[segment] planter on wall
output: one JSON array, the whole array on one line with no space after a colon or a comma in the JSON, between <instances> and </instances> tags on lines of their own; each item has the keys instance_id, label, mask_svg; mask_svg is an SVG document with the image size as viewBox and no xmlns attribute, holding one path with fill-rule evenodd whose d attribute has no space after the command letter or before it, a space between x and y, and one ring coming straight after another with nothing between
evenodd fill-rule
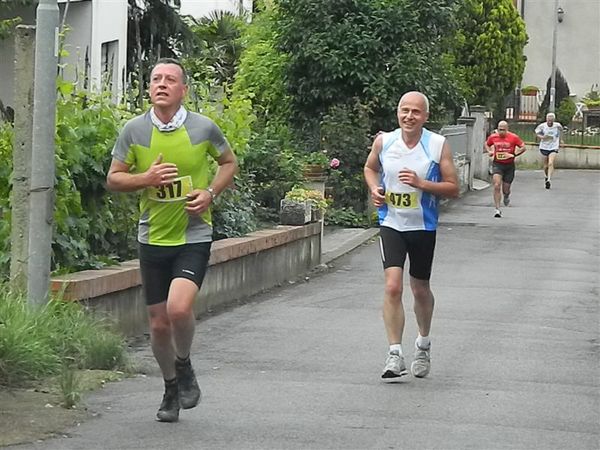
<instances>
[{"instance_id":1,"label":"planter on wall","mask_svg":"<svg viewBox=\"0 0 600 450\"><path fill-rule=\"evenodd\" d=\"M311 222L311 203L308 201L300 201L296 200L282 199L280 205L280 223L283 225L302 225Z\"/></svg>"},{"instance_id":2,"label":"planter on wall","mask_svg":"<svg viewBox=\"0 0 600 450\"><path fill-rule=\"evenodd\" d=\"M325 181L327 177L327 173L325 167L319 164L306 164L303 169L303 176L305 180L310 181Z\"/></svg>"}]
</instances>

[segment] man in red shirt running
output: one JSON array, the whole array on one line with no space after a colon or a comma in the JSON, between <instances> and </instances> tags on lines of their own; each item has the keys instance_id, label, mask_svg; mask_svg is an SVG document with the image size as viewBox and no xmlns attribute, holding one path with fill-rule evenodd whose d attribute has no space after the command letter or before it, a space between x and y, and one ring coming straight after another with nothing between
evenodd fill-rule
<instances>
[{"instance_id":1,"label":"man in red shirt running","mask_svg":"<svg viewBox=\"0 0 600 450\"><path fill-rule=\"evenodd\" d=\"M515 158L526 151L524 143L519 136L508 131L508 123L505 121L499 121L496 132L490 135L486 142L486 149L489 155L493 160L492 169L494 190L493 195L495 207L494 217L498 218L502 217L500 209L500 202L501 188L503 195L503 202L506 207L510 204L511 183L513 182L515 173Z\"/></svg>"}]
</instances>

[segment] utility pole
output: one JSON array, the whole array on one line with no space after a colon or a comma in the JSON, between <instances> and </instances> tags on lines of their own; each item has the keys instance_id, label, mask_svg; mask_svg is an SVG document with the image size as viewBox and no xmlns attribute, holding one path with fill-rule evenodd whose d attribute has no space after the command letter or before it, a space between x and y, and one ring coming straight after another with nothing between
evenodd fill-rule
<instances>
[{"instance_id":1,"label":"utility pole","mask_svg":"<svg viewBox=\"0 0 600 450\"><path fill-rule=\"evenodd\" d=\"M558 0L554 0L554 7L552 11L553 31L552 58L552 64L551 81L549 103L549 112L554 113L555 111L556 95L556 59L557 45L558 23L558 18L557 14L558 10Z\"/></svg>"},{"instance_id":2,"label":"utility pole","mask_svg":"<svg viewBox=\"0 0 600 450\"><path fill-rule=\"evenodd\" d=\"M56 95L56 82L58 58L58 35L59 11L57 0L39 0L36 16L36 31L34 100L30 196L29 215L29 250L27 290L29 302L33 304L42 304L47 302L50 282L51 252L54 207L55 155Z\"/></svg>"}]
</instances>

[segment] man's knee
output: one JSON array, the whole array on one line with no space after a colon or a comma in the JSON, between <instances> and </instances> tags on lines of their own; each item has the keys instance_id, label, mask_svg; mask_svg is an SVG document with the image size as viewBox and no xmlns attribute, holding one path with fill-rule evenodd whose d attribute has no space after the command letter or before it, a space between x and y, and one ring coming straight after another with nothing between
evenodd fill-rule
<instances>
[{"instance_id":1,"label":"man's knee","mask_svg":"<svg viewBox=\"0 0 600 450\"><path fill-rule=\"evenodd\" d=\"M432 297L432 293L428 282L426 282L419 280L419 282L414 282L411 284L411 288L415 301L419 302L430 301Z\"/></svg>"},{"instance_id":2,"label":"man's knee","mask_svg":"<svg viewBox=\"0 0 600 450\"><path fill-rule=\"evenodd\" d=\"M386 297L397 300L401 300L403 287L401 281L395 280L387 280L385 284L385 291Z\"/></svg>"}]
</instances>

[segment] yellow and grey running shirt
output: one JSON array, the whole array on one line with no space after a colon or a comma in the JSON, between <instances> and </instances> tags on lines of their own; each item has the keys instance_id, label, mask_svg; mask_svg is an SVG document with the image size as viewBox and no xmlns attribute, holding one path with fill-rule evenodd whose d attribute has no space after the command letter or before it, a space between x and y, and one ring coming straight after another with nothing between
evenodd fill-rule
<instances>
[{"instance_id":1,"label":"yellow and grey running shirt","mask_svg":"<svg viewBox=\"0 0 600 450\"><path fill-rule=\"evenodd\" d=\"M210 242L212 238L212 225L210 209L199 216L191 216L185 211L186 195L193 189L203 189L209 186L209 156L216 160L230 147L218 126L210 119L197 113L189 112L181 127L171 131L160 131L152 122L149 111L128 121L119 136L112 151L113 158L130 166L132 173L144 173L157 158L159 154L163 155L162 163L175 163L178 170L178 176L171 185L158 188L151 187L143 190L140 199L140 217L138 231L138 239L140 243L162 246L172 246L190 243Z\"/></svg>"},{"instance_id":2,"label":"yellow and grey running shirt","mask_svg":"<svg viewBox=\"0 0 600 450\"><path fill-rule=\"evenodd\" d=\"M420 141L414 148L409 149L403 140L401 129L382 134L382 149L379 156L381 168L381 184L385 191L386 202L378 208L379 224L399 231L436 230L438 221L438 198L434 195L420 190L401 182L398 177L401 170L406 168L415 171L420 178L431 181L437 182L441 180L439 164L445 137L423 128Z\"/></svg>"}]
</instances>

